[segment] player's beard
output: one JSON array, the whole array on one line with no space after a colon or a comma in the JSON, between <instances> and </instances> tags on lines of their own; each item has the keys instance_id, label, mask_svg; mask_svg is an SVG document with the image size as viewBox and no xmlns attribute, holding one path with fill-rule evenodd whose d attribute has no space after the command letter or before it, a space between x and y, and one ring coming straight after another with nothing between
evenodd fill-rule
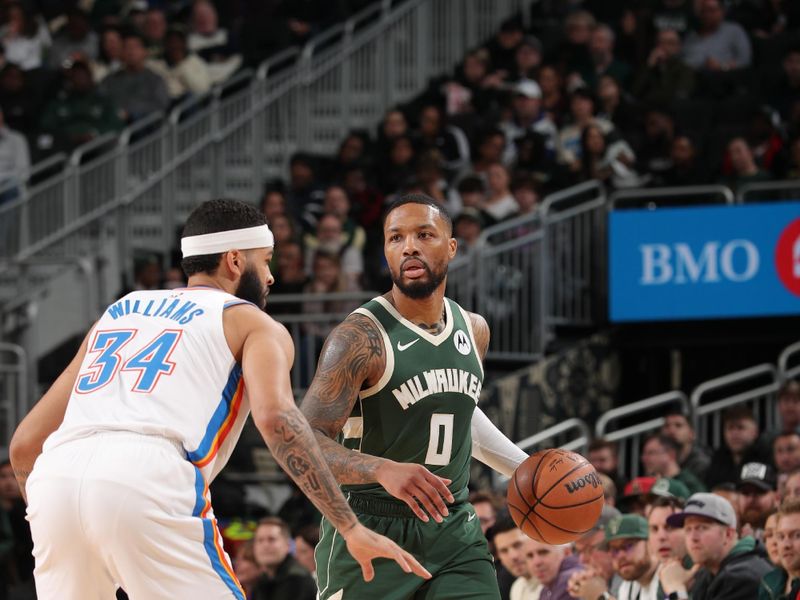
<instances>
[{"instance_id":1,"label":"player's beard","mask_svg":"<svg viewBox=\"0 0 800 600\"><path fill-rule=\"evenodd\" d=\"M414 260L420 262L428 277L409 281L403 281L402 276L402 262L399 272L395 274L394 270L390 269L391 278L395 286L406 296L412 299L421 299L429 297L439 286L444 280L447 274L448 266L446 262L436 271L432 270L427 263L418 258L414 257Z\"/></svg>"},{"instance_id":2,"label":"player's beard","mask_svg":"<svg viewBox=\"0 0 800 600\"><path fill-rule=\"evenodd\" d=\"M266 299L268 292L268 287L263 284L259 278L254 268L246 268L242 275L234 295L243 300L245 300L254 304L263 310L266 305Z\"/></svg>"}]
</instances>

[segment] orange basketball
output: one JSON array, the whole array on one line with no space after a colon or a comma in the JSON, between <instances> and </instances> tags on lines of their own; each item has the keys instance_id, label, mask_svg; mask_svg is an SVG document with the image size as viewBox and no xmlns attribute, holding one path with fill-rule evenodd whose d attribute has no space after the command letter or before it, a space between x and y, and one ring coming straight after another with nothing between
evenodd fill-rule
<instances>
[{"instance_id":1,"label":"orange basketball","mask_svg":"<svg viewBox=\"0 0 800 600\"><path fill-rule=\"evenodd\" d=\"M604 503L604 490L593 466L582 455L561 449L549 449L534 453L517 468L508 486L507 499L509 512L514 521L526 535L541 542L554 545L572 542L590 530L598 520Z\"/></svg>"}]
</instances>

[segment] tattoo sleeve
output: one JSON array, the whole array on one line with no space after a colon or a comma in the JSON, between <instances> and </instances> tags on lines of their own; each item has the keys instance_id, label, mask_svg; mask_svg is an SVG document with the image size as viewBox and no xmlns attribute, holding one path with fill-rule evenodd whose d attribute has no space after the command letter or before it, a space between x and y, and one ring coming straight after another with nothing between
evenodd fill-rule
<instances>
[{"instance_id":1,"label":"tattoo sleeve","mask_svg":"<svg viewBox=\"0 0 800 600\"><path fill-rule=\"evenodd\" d=\"M274 418L270 428L265 437L271 451L278 462L319 509L340 532L346 532L357 523L357 519L347 503L327 465L323 453L315 440L314 434L297 407L293 406L282 411Z\"/></svg>"},{"instance_id":2,"label":"tattoo sleeve","mask_svg":"<svg viewBox=\"0 0 800 600\"><path fill-rule=\"evenodd\" d=\"M322 351L314 379L301 405L301 410L310 423L331 470L340 484L359 484L375 482L377 469L386 462L382 459L348 449L335 441L350 414L363 384L374 374L382 374L385 364L385 351L381 336L375 324L367 317L356 314L349 317L331 333Z\"/></svg>"},{"instance_id":3,"label":"tattoo sleeve","mask_svg":"<svg viewBox=\"0 0 800 600\"><path fill-rule=\"evenodd\" d=\"M482 316L475 313L470 313L469 315L473 329L476 344L479 355L482 360L485 359L488 350L490 339L490 332L488 324Z\"/></svg>"}]
</instances>

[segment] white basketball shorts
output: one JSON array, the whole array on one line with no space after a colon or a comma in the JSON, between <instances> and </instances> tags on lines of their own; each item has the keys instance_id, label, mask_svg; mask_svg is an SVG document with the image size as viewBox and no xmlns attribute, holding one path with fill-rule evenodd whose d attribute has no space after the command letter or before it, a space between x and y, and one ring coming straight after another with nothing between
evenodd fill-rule
<instances>
[{"instance_id":1,"label":"white basketball shorts","mask_svg":"<svg viewBox=\"0 0 800 600\"><path fill-rule=\"evenodd\" d=\"M27 484L28 513L34 545L36 587L39 600L114 600L116 586L121 586L132 600L219 600L246 600L222 543L211 508L207 485L200 471L186 459L178 443L161 437L119 432L105 432L65 443L49 450L38 458Z\"/></svg>"}]
</instances>

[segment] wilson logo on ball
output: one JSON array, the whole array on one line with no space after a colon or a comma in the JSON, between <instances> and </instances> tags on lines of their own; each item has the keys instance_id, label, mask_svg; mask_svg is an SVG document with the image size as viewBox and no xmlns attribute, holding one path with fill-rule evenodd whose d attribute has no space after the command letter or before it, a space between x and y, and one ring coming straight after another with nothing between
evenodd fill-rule
<instances>
[{"instance_id":1,"label":"wilson logo on ball","mask_svg":"<svg viewBox=\"0 0 800 600\"><path fill-rule=\"evenodd\" d=\"M595 488L602 485L597 475L593 472L577 479L571 482L565 483L565 487L568 493L572 494L579 490L587 486L591 486Z\"/></svg>"}]
</instances>

